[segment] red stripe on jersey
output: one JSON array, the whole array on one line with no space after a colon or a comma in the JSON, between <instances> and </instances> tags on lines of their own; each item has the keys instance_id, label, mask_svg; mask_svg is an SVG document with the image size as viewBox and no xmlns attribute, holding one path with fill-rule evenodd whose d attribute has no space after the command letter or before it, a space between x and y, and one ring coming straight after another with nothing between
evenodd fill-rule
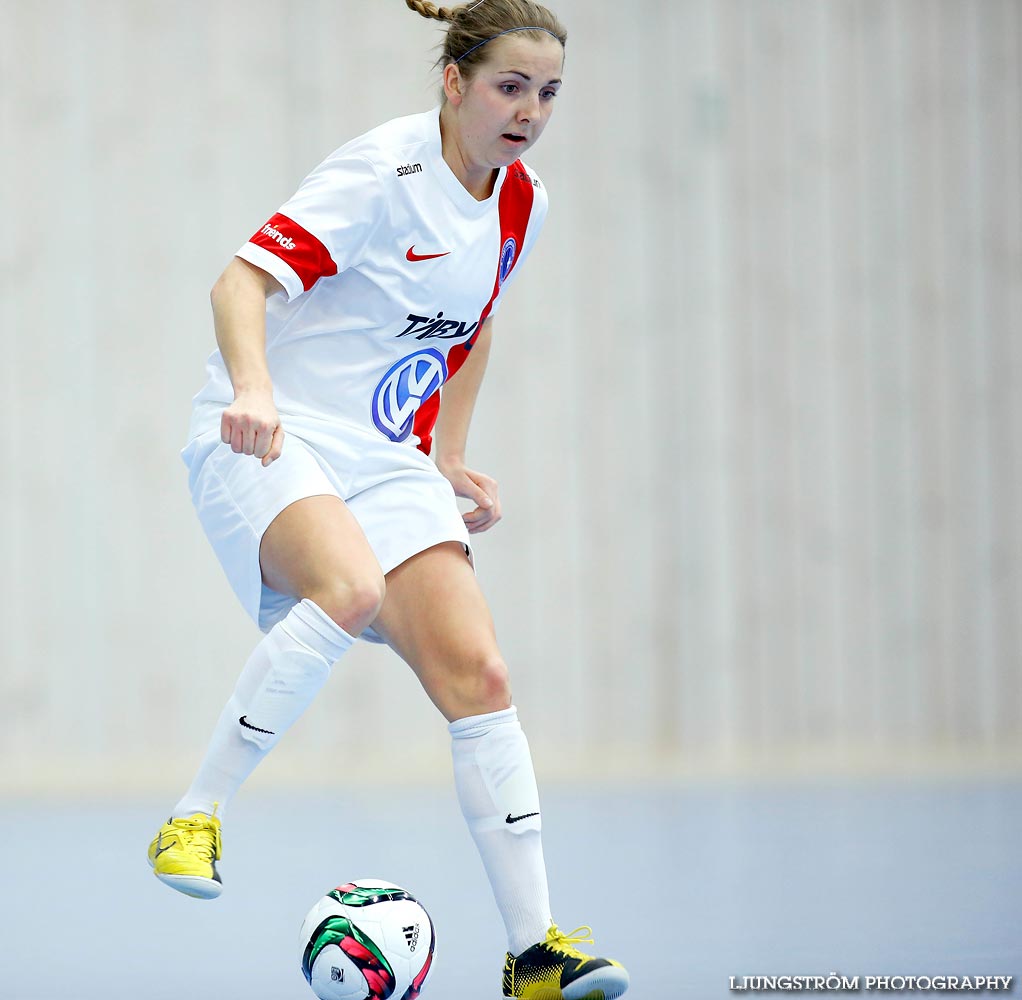
<instances>
[{"instance_id":1,"label":"red stripe on jersey","mask_svg":"<svg viewBox=\"0 0 1022 1000\"><path fill-rule=\"evenodd\" d=\"M467 342L451 347L447 358L448 380L455 375L467 358L489 316L502 284L509 277L521 255L534 201L534 184L520 161L516 161L508 170L498 201L498 208L501 232L496 275L491 296L481 314L476 330ZM419 449L428 455L432 445L432 434L439 411L441 394L438 390L420 406L414 418L413 430L420 440ZM514 254L503 280L501 276L503 252L509 238L515 241Z\"/></svg>"},{"instance_id":2,"label":"red stripe on jersey","mask_svg":"<svg viewBox=\"0 0 1022 1000\"><path fill-rule=\"evenodd\" d=\"M320 277L337 275L337 267L325 245L316 237L288 217L279 213L272 217L264 227L251 237L250 242L272 253L290 266L301 280L305 291L309 291Z\"/></svg>"}]
</instances>

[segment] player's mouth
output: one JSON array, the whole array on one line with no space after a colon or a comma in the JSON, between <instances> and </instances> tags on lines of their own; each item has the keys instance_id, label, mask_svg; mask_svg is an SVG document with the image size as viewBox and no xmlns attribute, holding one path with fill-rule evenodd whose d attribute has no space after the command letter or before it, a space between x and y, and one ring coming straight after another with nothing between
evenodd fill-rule
<instances>
[{"instance_id":1,"label":"player's mouth","mask_svg":"<svg viewBox=\"0 0 1022 1000\"><path fill-rule=\"evenodd\" d=\"M502 135L502 138L506 141L515 146L519 146L528 142L527 138L521 134L508 132Z\"/></svg>"}]
</instances>

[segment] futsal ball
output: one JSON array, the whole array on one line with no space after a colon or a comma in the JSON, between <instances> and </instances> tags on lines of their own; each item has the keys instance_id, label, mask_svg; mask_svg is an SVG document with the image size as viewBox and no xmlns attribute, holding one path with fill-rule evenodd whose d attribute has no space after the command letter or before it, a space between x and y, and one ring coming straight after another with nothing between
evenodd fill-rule
<instances>
[{"instance_id":1,"label":"futsal ball","mask_svg":"<svg viewBox=\"0 0 1022 1000\"><path fill-rule=\"evenodd\" d=\"M419 997L433 961L435 937L431 919L421 904L404 889L380 879L362 879L338 886L315 903L303 922L300 942L302 970L315 995L322 1000L414 1000Z\"/></svg>"}]
</instances>

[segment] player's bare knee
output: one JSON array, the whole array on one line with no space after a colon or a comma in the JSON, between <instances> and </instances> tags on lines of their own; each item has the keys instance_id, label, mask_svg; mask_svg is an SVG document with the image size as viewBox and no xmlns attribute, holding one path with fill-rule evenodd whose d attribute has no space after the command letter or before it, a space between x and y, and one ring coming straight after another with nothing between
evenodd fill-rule
<instances>
[{"instance_id":1,"label":"player's bare knee","mask_svg":"<svg viewBox=\"0 0 1022 1000\"><path fill-rule=\"evenodd\" d=\"M509 672L506 664L499 653L487 653L476 660L466 679L464 695L472 701L479 714L503 710L511 706L511 694Z\"/></svg>"},{"instance_id":2,"label":"player's bare knee","mask_svg":"<svg viewBox=\"0 0 1022 1000\"><path fill-rule=\"evenodd\" d=\"M384 601L386 586L383 574L368 574L359 577L333 580L329 584L314 588L312 592L303 595L314 602L341 628L352 635L357 636L376 619Z\"/></svg>"}]
</instances>

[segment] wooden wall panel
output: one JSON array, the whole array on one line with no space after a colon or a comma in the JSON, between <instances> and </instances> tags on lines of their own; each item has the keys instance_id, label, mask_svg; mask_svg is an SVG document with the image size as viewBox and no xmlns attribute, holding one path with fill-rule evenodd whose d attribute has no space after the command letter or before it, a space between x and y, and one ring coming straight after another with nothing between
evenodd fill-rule
<instances>
[{"instance_id":1,"label":"wooden wall panel","mask_svg":"<svg viewBox=\"0 0 1022 1000\"><path fill-rule=\"evenodd\" d=\"M547 135L530 156L551 193L548 229L499 320L491 372L473 429L470 460L502 482L506 523L478 543L478 563L537 758L544 773L634 776L799 767L1019 765L1022 748L1022 8L1016 0L685 0L606 5L564 0L557 5L570 29L565 88ZM0 207L0 335L3 339L4 519L0 537L0 697L12 716L0 732L1 788L147 784L157 743L182 755L168 786L188 773L256 635L238 608L192 516L178 455L212 335L206 293L233 252L329 150L382 120L430 106L437 96L430 47L441 35L398 2L71 0L0 0ZM257 779L325 781L321 761L353 761L365 776L438 774L447 735L408 673L386 651L358 648ZM366 737L359 719L386 710L389 730Z\"/></svg>"}]
</instances>

